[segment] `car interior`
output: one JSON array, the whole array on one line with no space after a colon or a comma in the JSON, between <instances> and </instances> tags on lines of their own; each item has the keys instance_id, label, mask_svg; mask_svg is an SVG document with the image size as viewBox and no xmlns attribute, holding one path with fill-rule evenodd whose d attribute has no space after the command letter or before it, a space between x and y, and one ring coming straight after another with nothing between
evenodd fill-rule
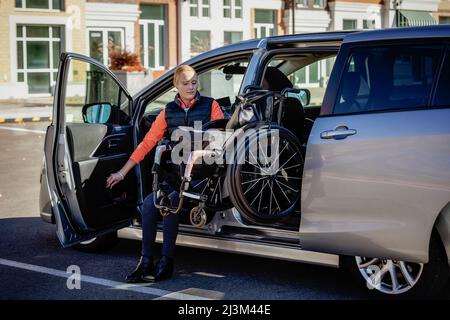
<instances>
[{"instance_id":1,"label":"car interior","mask_svg":"<svg viewBox=\"0 0 450 320\"><path fill-rule=\"evenodd\" d=\"M272 57L265 71L261 87L263 89L280 92L284 89L289 88L302 88L302 85L296 81L296 72L322 60L328 60L333 61L336 53L327 52L320 54L301 54L281 55ZM284 111L281 117L281 124L295 135L302 144L302 152L303 158L306 150L306 143L315 118L320 114L320 102L313 105L302 105L306 101L296 94L290 94L285 103ZM176 92L172 88L162 95L148 104L140 123L141 140L149 128L163 106L173 98ZM226 82L234 77L243 77L246 70L246 62L232 62L219 67L217 69L220 81ZM143 197L149 194L152 188L152 180L151 169L154 157L154 150L141 162ZM271 226L277 228L290 229L295 230L299 225L300 208L298 207L295 214L287 217L280 221L274 221ZM220 104L224 112L229 117L233 112L235 106L233 96L234 95L230 94L226 96L218 96L212 95ZM316 99L321 101L323 94L325 88L315 89ZM183 219L182 217L181 223L189 223L189 220L185 214ZM188 205L186 211L192 208ZM201 86L199 92L203 94ZM303 88L309 93L308 88ZM234 93L237 96L237 89ZM239 85L235 87L239 89Z\"/></svg>"}]
</instances>

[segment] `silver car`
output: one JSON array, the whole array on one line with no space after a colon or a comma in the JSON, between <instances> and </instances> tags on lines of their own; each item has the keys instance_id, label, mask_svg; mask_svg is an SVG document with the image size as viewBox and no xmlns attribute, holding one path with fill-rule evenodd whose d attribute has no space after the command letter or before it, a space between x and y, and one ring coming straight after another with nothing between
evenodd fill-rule
<instances>
[{"instance_id":1,"label":"silver car","mask_svg":"<svg viewBox=\"0 0 450 320\"><path fill-rule=\"evenodd\" d=\"M291 103L277 118L277 123L287 138L294 163L275 173L272 182L278 187L260 182L257 177L262 167L252 169L253 176L245 178L243 167L230 166L225 177L207 178L201 192L210 200L205 222L197 225L183 213L177 244L187 246L339 267L348 267L360 281L374 293L407 296L427 296L438 293L447 283L450 259L450 49L447 44L450 34L449 25L356 32L338 32L281 36L243 42L210 51L188 61L199 73L200 93L216 98L226 113L233 114L236 97L262 88L280 93L289 86ZM111 247L118 237L141 240L140 213L143 200L152 190L151 170L154 154L150 154L124 180L111 190L105 188L106 177L120 168L140 142L158 113L173 96L172 70L132 97L108 68L91 59L77 54L65 53L61 58L55 94L53 122L46 131L45 159L41 180L41 218L56 225L58 237L64 247L75 245L80 249L94 251Z\"/></svg>"}]
</instances>

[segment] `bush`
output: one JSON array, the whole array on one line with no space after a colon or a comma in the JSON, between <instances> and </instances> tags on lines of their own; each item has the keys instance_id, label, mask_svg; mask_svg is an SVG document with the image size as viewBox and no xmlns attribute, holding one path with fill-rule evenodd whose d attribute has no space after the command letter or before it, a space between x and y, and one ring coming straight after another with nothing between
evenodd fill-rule
<instances>
[{"instance_id":1,"label":"bush","mask_svg":"<svg viewBox=\"0 0 450 320\"><path fill-rule=\"evenodd\" d=\"M110 52L110 70L137 71L144 71L145 69L141 64L138 55L125 50L123 51L115 50Z\"/></svg>"}]
</instances>

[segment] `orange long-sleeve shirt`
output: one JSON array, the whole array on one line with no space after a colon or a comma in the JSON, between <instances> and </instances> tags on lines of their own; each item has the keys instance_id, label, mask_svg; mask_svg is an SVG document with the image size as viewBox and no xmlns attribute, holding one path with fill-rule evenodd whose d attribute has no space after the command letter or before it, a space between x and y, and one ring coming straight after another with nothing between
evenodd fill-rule
<instances>
[{"instance_id":1,"label":"orange long-sleeve shirt","mask_svg":"<svg viewBox=\"0 0 450 320\"><path fill-rule=\"evenodd\" d=\"M165 118L165 107L159 114L156 118L151 127L140 144L137 147L129 159L133 160L137 164L143 160L144 158L152 149L164 136L166 132L167 128L167 124ZM211 108L211 113L210 122L218 119L223 119L224 117L223 113L219 105L216 101L213 101ZM187 105L179 98L180 104L183 108L188 108L192 106L195 102L195 97Z\"/></svg>"}]
</instances>

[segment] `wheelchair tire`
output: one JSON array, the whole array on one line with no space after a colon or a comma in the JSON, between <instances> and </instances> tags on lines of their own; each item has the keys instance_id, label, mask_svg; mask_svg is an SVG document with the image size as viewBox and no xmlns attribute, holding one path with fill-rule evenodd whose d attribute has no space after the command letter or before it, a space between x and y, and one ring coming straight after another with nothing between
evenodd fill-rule
<instances>
[{"instance_id":1,"label":"wheelchair tire","mask_svg":"<svg viewBox=\"0 0 450 320\"><path fill-rule=\"evenodd\" d=\"M304 161L301 151L301 145L297 137L286 128L275 125L268 126L266 125L258 128L257 133L250 134L246 143L239 143L234 152L234 162L228 165L227 176L228 188L232 204L247 221L258 224L270 224L289 216L294 212L298 205L300 198L301 185ZM273 161L269 163L262 163L258 161L249 161L249 159L258 160L253 154L254 144L264 137L270 141L266 154L262 151L258 151L262 157L267 157L270 149L270 157Z\"/></svg>"}]
</instances>

